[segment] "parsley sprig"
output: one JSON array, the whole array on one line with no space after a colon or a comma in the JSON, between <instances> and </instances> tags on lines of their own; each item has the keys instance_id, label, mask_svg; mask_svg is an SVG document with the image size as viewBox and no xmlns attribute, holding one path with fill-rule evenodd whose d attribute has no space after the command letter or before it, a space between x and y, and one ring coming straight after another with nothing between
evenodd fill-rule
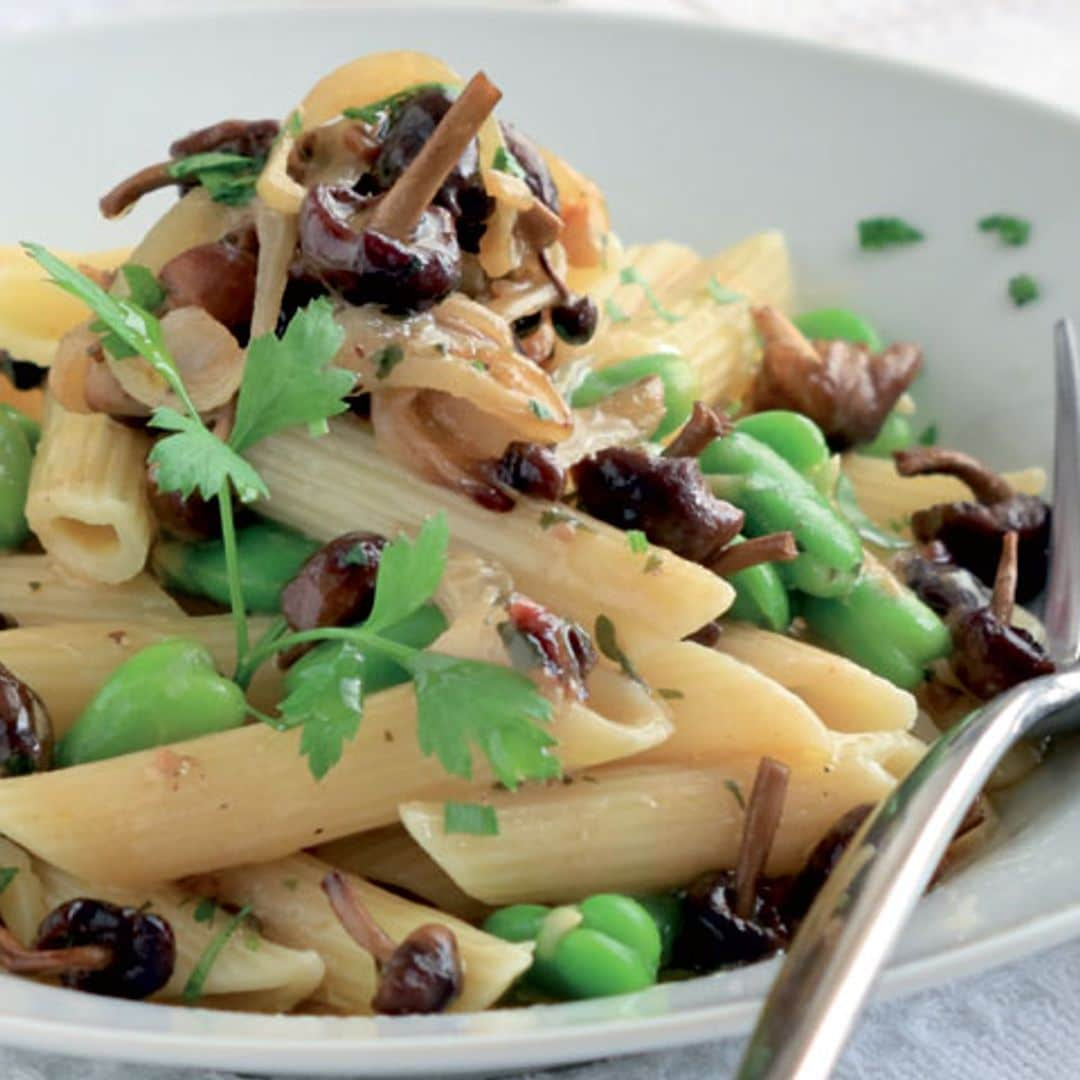
<instances>
[{"instance_id":1,"label":"parsley sprig","mask_svg":"<svg viewBox=\"0 0 1080 1080\"><path fill-rule=\"evenodd\" d=\"M301 726L300 750L317 780L339 761L346 743L357 735L363 714L364 656L379 652L409 672L416 694L419 747L426 756L434 755L451 775L472 778L474 748L485 754L497 779L511 790L527 779L554 779L562 771L552 749L556 741L545 728L552 715L551 704L526 677L506 667L429 652L393 640L386 632L431 601L446 569L449 532L444 514L426 521L414 541L401 535L384 548L377 574L373 609L362 626L287 633L281 621L251 648L241 593L231 493L246 503L269 494L265 482L241 454L266 437L289 427L325 428L326 419L344 411L355 377L331 364L344 338L327 299L316 300L294 317L280 340L271 333L249 344L231 435L223 442L203 422L164 343L160 322L132 298L116 297L38 244L24 246L55 283L88 305L110 335L145 359L173 392L180 409L164 405L154 411L149 424L168 433L150 451L160 488L188 497L194 492L218 501L237 643L236 681L244 687L261 664L283 650L311 642L332 642L333 653L306 676L295 673L276 717L256 715L281 730Z\"/></svg>"},{"instance_id":2,"label":"parsley sprig","mask_svg":"<svg viewBox=\"0 0 1080 1080\"><path fill-rule=\"evenodd\" d=\"M384 549L376 579L375 598L371 614L361 626L313 629L277 637L252 650L248 668L260 664L278 651L313 642L335 642L351 646L329 659L334 678L297 682L279 707L286 727L304 724L301 749L313 774L319 779L340 759L346 741L356 736L363 709L363 657L366 652L380 653L403 667L412 677L417 706L417 737L423 755L436 757L449 774L472 779L474 748L482 751L499 782L512 790L522 781L554 779L561 773L559 762L552 752L556 741L545 728L552 715L551 704L526 677L506 667L422 650L393 640L385 633L431 601L446 568L449 531L444 514L426 520L414 541L400 535Z\"/></svg>"}]
</instances>

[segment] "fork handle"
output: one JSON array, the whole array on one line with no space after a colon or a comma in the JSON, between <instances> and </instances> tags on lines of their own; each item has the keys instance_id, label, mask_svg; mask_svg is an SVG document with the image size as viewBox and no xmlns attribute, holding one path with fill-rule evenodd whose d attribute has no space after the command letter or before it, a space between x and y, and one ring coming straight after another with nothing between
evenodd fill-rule
<instances>
[{"instance_id":1,"label":"fork handle","mask_svg":"<svg viewBox=\"0 0 1080 1080\"><path fill-rule=\"evenodd\" d=\"M762 1010L737 1075L740 1080L813 1080L830 1076L868 994L966 812L1007 750L1020 738L1069 705L1080 702L1080 669L1072 668L1022 684L977 711L933 743L921 762L868 820L830 876L799 931Z\"/></svg>"}]
</instances>

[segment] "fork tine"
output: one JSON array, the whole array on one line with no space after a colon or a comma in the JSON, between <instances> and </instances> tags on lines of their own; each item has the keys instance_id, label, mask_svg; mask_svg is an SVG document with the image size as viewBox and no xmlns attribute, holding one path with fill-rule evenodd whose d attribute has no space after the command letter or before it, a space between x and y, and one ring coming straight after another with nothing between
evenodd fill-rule
<instances>
[{"instance_id":1,"label":"fork tine","mask_svg":"<svg viewBox=\"0 0 1080 1080\"><path fill-rule=\"evenodd\" d=\"M1080 658L1080 351L1077 346L1076 332L1070 319L1062 319L1055 325L1056 388L1055 440L1051 556L1045 623L1051 655L1058 664L1069 664Z\"/></svg>"}]
</instances>

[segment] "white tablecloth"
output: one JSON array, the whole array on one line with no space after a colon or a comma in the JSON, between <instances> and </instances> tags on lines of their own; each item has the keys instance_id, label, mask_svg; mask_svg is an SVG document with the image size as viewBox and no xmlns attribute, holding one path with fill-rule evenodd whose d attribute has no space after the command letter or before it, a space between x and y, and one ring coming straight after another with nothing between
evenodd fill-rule
<instances>
[{"instance_id":1,"label":"white tablecloth","mask_svg":"<svg viewBox=\"0 0 1080 1080\"><path fill-rule=\"evenodd\" d=\"M566 0L595 8L649 10L665 9L678 17L716 17L735 23L827 40L955 71L1000 84L1080 111L1080 0ZM844 1080L927 1080L940 1077L952 1080L1047 1080L1080 1076L1080 941L992 972L870 1010L837 1073ZM741 1044L736 1040L683 1050L537 1074L531 1080L696 1080L729 1075L738 1059ZM226 1074L88 1063L0 1049L0 1076L5 1080L236 1080ZM136 13L165 6L155 0L0 0L0 33L44 25L92 19L105 10Z\"/></svg>"}]
</instances>

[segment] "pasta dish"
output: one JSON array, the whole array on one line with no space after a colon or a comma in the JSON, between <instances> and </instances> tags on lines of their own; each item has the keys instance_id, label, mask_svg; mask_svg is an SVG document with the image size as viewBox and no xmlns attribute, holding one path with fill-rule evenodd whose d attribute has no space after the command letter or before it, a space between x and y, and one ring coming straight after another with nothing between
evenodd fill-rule
<instances>
[{"instance_id":1,"label":"pasta dish","mask_svg":"<svg viewBox=\"0 0 1080 1080\"><path fill-rule=\"evenodd\" d=\"M165 158L121 181L99 201L109 219L163 187L179 196L133 249L62 254L29 240L0 250L0 966L15 974L117 997L238 1010L399 1015L596 998L759 961L785 948L850 839L940 730L1016 683L1051 670L1037 621L1023 608L1045 585L1050 513L1039 468L1000 474L922 429L909 390L924 362L917 344L884 342L865 317L842 308L799 310L783 235L764 231L709 257L672 242L623 243L597 184L494 112L501 93L482 72L467 80L426 54L399 52L362 57L323 77L283 121L225 120L176 139ZM986 796L973 806L939 873L966 856L994 824ZM1038 762L1039 748L1024 745L1007 758L993 784L1010 785Z\"/></svg>"}]
</instances>

